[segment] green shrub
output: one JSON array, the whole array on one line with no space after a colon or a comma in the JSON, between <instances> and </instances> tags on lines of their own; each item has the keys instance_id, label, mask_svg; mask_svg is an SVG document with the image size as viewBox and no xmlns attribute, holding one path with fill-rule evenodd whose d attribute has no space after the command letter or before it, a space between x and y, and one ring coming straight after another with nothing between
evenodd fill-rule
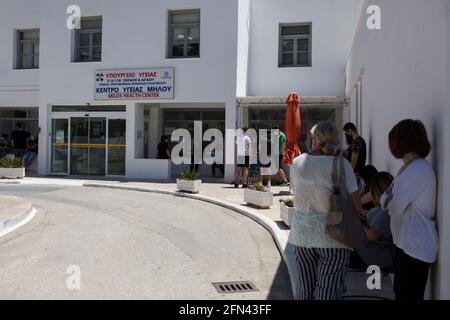
<instances>
[{"instance_id":1,"label":"green shrub","mask_svg":"<svg viewBox=\"0 0 450 320\"><path fill-rule=\"evenodd\" d=\"M292 198L288 198L284 199L280 199L279 202L284 204L285 205L290 208L293 208L294 206L294 202Z\"/></svg>"},{"instance_id":2,"label":"green shrub","mask_svg":"<svg viewBox=\"0 0 450 320\"><path fill-rule=\"evenodd\" d=\"M188 171L186 172L182 172L181 177L181 179L186 180L196 180L199 176L200 174L198 172L194 171Z\"/></svg>"},{"instance_id":3,"label":"green shrub","mask_svg":"<svg viewBox=\"0 0 450 320\"><path fill-rule=\"evenodd\" d=\"M260 182L258 182L254 184L253 189L257 191L264 192L266 191L266 189L262 183Z\"/></svg>"},{"instance_id":4,"label":"green shrub","mask_svg":"<svg viewBox=\"0 0 450 320\"><path fill-rule=\"evenodd\" d=\"M0 167L5 168L19 168L23 167L22 160L22 158L16 158L12 159L0 159Z\"/></svg>"}]
</instances>

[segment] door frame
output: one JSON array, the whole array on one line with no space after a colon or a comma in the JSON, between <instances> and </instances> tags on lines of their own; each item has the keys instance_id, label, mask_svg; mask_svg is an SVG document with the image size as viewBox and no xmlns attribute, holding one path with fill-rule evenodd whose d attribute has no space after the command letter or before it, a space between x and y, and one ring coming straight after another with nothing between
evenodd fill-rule
<instances>
[{"instance_id":1,"label":"door frame","mask_svg":"<svg viewBox=\"0 0 450 320\"><path fill-rule=\"evenodd\" d=\"M49 175L56 176L70 176L71 174L70 160L71 142L71 118L106 118L105 146L105 177L126 177L126 171L124 175L108 175L108 164L109 150L108 146L109 142L109 120L126 120L126 112L91 112L51 112L49 121L50 125L50 128L48 137L47 142L50 147L47 151L47 159L50 159L47 162ZM67 168L67 173L56 173L52 171L51 157L52 147L52 141L53 119L68 119L68 148L67 159L68 163Z\"/></svg>"}]
</instances>

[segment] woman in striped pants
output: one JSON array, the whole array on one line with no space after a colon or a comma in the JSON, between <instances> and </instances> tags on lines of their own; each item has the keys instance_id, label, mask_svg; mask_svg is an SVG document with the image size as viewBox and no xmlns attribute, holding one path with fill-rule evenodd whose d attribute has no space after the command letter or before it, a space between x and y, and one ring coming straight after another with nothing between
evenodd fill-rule
<instances>
[{"instance_id":1,"label":"woman in striped pants","mask_svg":"<svg viewBox=\"0 0 450 320\"><path fill-rule=\"evenodd\" d=\"M332 174L334 157L339 155L339 132L336 126L330 122L321 122L311 130L313 150L310 154L303 154L295 159L291 168L292 172L292 180L294 191L294 203L296 211L293 221L289 238L289 242L294 245L296 257L295 262L299 277L299 282L294 294L295 299L304 300L341 300L351 249L329 237L325 232L326 216L330 209L330 203L332 188ZM358 186L354 172L348 160L343 160L344 164L347 190L351 194L354 208L359 214L364 214L358 191Z\"/></svg>"}]
</instances>

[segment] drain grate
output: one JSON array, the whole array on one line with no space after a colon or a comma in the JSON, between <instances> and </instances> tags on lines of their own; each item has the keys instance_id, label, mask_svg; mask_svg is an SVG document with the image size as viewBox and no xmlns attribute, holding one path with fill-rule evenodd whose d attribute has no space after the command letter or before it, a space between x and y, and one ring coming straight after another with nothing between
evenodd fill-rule
<instances>
[{"instance_id":1,"label":"drain grate","mask_svg":"<svg viewBox=\"0 0 450 320\"><path fill-rule=\"evenodd\" d=\"M233 293L248 292L252 292L259 291L253 283L251 282L245 281L247 282L221 282L213 283L214 286L219 293Z\"/></svg>"}]
</instances>

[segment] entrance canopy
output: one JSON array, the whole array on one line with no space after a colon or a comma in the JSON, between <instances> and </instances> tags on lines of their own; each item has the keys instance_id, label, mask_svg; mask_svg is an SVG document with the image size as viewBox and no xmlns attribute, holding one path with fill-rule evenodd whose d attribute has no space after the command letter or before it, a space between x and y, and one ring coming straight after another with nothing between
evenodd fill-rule
<instances>
[{"instance_id":1,"label":"entrance canopy","mask_svg":"<svg viewBox=\"0 0 450 320\"><path fill-rule=\"evenodd\" d=\"M256 130L265 129L269 130L278 127L285 132L286 97L260 97L255 96L251 97L237 97L238 113L238 126L252 128ZM311 142L310 130L314 125L323 120L332 121L341 129L342 126L344 111L344 107L348 106L348 98L344 97L328 96L314 96L316 97L301 96L301 127L302 131L300 145L301 150L306 150Z\"/></svg>"},{"instance_id":2,"label":"entrance canopy","mask_svg":"<svg viewBox=\"0 0 450 320\"><path fill-rule=\"evenodd\" d=\"M305 108L318 107L325 108L329 107L333 108L340 107L344 107L348 106L348 97L330 96L301 96L301 108ZM286 96L253 96L251 97L238 97L237 100L238 106L241 107L264 106L264 105L273 106L280 105L285 106Z\"/></svg>"}]
</instances>

